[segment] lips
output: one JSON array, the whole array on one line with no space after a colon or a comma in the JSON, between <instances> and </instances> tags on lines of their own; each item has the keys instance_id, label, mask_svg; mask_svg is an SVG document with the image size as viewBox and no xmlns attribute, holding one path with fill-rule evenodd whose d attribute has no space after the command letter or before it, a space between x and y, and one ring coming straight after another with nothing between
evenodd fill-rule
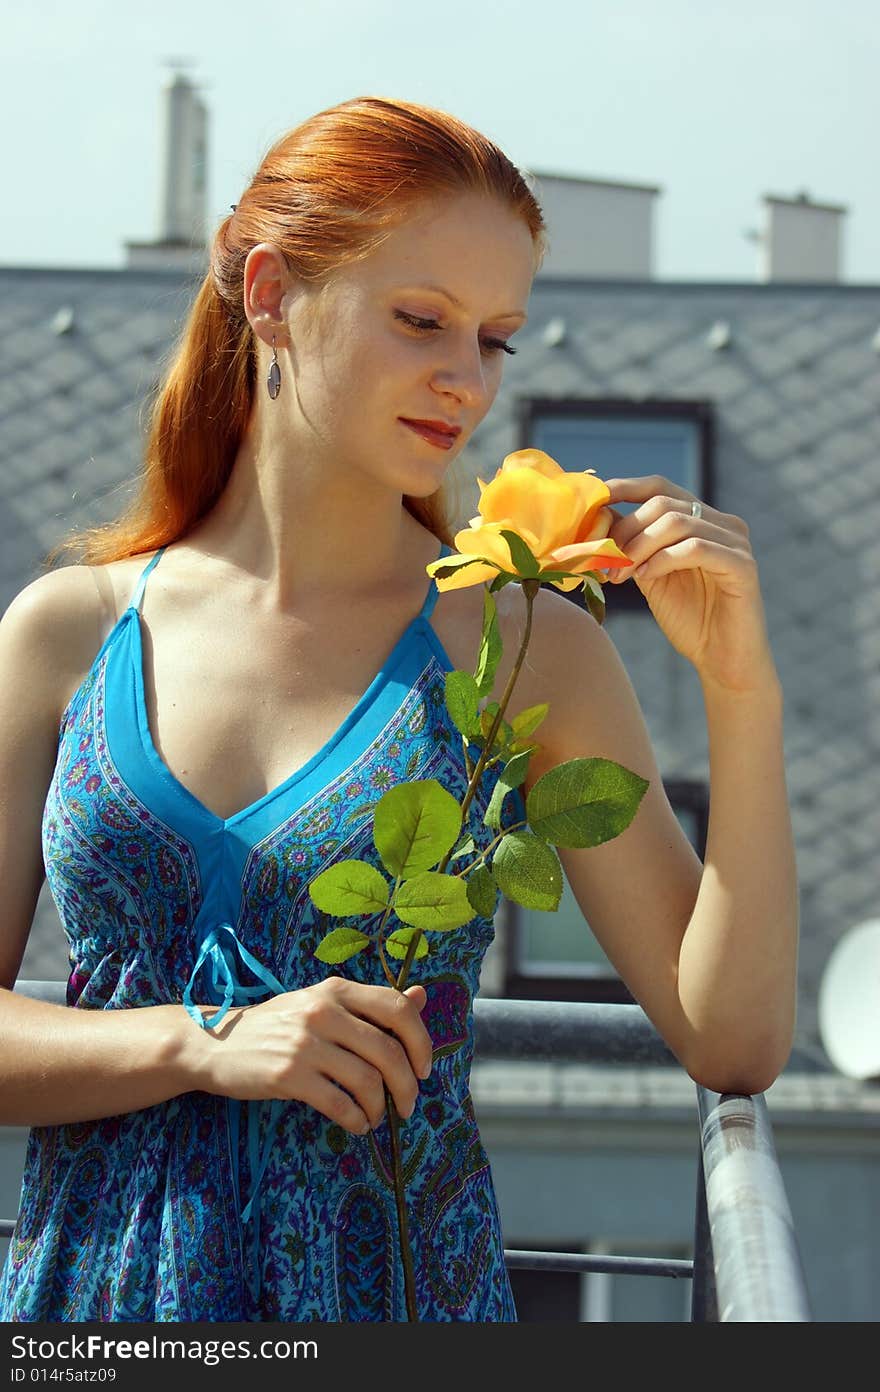
<instances>
[{"instance_id":1,"label":"lips","mask_svg":"<svg viewBox=\"0 0 880 1392\"><path fill-rule=\"evenodd\" d=\"M424 421L412 420L400 417L401 422L430 443L445 449L450 449L461 431L461 427L447 425L443 422L437 421Z\"/></svg>"}]
</instances>

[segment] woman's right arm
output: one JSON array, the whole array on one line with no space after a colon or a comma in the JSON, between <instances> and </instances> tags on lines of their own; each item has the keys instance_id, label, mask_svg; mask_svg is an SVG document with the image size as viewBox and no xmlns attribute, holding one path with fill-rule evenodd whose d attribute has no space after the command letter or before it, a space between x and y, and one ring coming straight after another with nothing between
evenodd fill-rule
<instances>
[{"instance_id":1,"label":"woman's right arm","mask_svg":"<svg viewBox=\"0 0 880 1392\"><path fill-rule=\"evenodd\" d=\"M386 1082L402 1117L410 1114L418 1088L418 1078L430 1064L432 1044L418 1013L426 1001L422 987L411 987L402 997L389 989L333 978L229 1014L215 1033L197 1027L181 1004L165 1004L121 1010L83 1010L38 1001L13 993L44 876L41 835L43 813L56 759L60 717L67 699L109 630L105 603L100 599L89 568L80 566L49 572L19 592L0 622L0 1083L0 1124L31 1126L90 1120L145 1108L194 1089L240 1098L299 1098L356 1134L382 1121Z\"/></svg>"}]
</instances>

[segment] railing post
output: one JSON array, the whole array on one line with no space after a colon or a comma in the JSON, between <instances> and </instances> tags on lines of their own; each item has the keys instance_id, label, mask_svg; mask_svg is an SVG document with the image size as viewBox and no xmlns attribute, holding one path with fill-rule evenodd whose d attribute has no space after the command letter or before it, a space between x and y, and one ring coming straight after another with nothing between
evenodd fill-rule
<instances>
[{"instance_id":1,"label":"railing post","mask_svg":"<svg viewBox=\"0 0 880 1392\"><path fill-rule=\"evenodd\" d=\"M775 1151L766 1101L763 1095L716 1095L697 1085L697 1093L701 1124L701 1143L705 1182L706 1210L713 1248L718 1318L721 1322L810 1322L812 1318L793 1221Z\"/></svg>"},{"instance_id":2,"label":"railing post","mask_svg":"<svg viewBox=\"0 0 880 1392\"><path fill-rule=\"evenodd\" d=\"M695 1216L691 1322L718 1322L718 1314L711 1232L709 1224L706 1202L705 1175L701 1145L698 1150L697 1165L696 1210Z\"/></svg>"}]
</instances>

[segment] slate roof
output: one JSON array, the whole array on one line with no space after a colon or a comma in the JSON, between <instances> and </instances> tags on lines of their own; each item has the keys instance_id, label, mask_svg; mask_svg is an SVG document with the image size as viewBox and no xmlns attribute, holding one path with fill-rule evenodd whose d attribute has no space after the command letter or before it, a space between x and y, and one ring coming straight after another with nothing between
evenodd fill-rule
<instances>
[{"instance_id":1,"label":"slate roof","mask_svg":"<svg viewBox=\"0 0 880 1392\"><path fill-rule=\"evenodd\" d=\"M880 912L880 800L877 773L880 733L880 286L578 281L538 276L502 391L462 461L469 472L493 471L505 454L519 447L518 404L523 396L708 399L715 406L714 504L747 519L760 571L771 641L786 695L785 744L801 886L802 928L798 1046L821 1058L816 1012L818 986L829 952L844 930ZM0 269L0 605L40 572L43 553L74 525L117 514L140 463L140 410L196 286L191 277L177 271ZM608 623L642 703L664 777L708 777L705 724L697 675L638 614L615 614ZM21 974L32 979L65 975L66 955L54 905L44 886ZM731 325L731 344L721 352L709 348L706 334L719 319ZM551 347L542 335L550 320L561 316L569 327L565 342ZM475 511L468 498L462 519Z\"/></svg>"}]
</instances>

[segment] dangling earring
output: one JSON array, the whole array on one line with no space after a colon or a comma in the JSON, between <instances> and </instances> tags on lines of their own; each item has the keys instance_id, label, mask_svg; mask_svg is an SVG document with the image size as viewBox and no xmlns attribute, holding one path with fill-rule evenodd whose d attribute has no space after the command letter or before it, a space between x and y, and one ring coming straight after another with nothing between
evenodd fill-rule
<instances>
[{"instance_id":1,"label":"dangling earring","mask_svg":"<svg viewBox=\"0 0 880 1392\"><path fill-rule=\"evenodd\" d=\"M279 396L281 385L281 375L277 355L275 334L272 338L273 356L269 370L267 383L268 391L271 399L275 400Z\"/></svg>"}]
</instances>

